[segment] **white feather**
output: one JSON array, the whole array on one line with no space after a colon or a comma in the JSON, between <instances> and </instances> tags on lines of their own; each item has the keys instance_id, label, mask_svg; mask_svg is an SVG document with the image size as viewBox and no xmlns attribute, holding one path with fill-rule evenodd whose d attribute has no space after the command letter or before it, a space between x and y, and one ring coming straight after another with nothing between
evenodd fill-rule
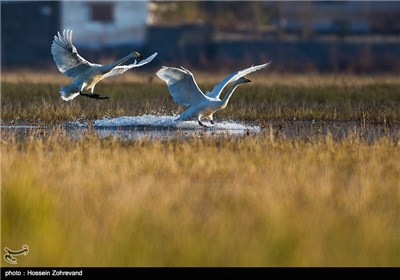
<instances>
[{"instance_id":1,"label":"white feather","mask_svg":"<svg viewBox=\"0 0 400 280\"><path fill-rule=\"evenodd\" d=\"M139 63L135 60L133 64L127 65L120 65L131 58L135 58L136 54L132 53L120 59L113 63L106 65L96 64L92 63L81 57L72 42L72 30L65 29L61 35L59 31L56 36L55 35L51 47L51 51L55 63L60 72L74 79L69 85L65 86L60 89L61 99L68 101L78 96L81 91L85 90L89 90L93 93L95 85L104 78L121 74L132 68L142 66L152 61L158 53L155 53L149 57L139 62Z\"/></svg>"},{"instance_id":2,"label":"white feather","mask_svg":"<svg viewBox=\"0 0 400 280\"><path fill-rule=\"evenodd\" d=\"M213 91L206 95L201 91L196 82L192 73L183 67L179 68L163 66L156 74L158 77L166 82L169 91L174 101L181 105L189 107L185 112L183 112L177 120L184 121L194 119L198 121L200 125L205 125L200 121L204 118L209 118L213 124L213 114L218 111L226 107L233 93L239 84L249 82L244 76L253 72L267 67L269 63L253 66L233 73L226 78L214 87ZM233 84L222 100L219 98L225 86L233 81Z\"/></svg>"}]
</instances>

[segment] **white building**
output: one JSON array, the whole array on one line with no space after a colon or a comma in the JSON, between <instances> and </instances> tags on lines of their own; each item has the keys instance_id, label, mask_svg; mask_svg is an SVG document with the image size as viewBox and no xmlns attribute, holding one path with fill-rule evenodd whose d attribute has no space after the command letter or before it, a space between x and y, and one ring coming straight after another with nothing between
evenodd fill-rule
<instances>
[{"instance_id":1,"label":"white building","mask_svg":"<svg viewBox=\"0 0 400 280\"><path fill-rule=\"evenodd\" d=\"M146 28L148 13L148 1L61 1L61 29L69 29L73 30L73 42L77 45L95 49L106 47L112 47L120 45L141 45L145 44L146 36Z\"/></svg>"}]
</instances>

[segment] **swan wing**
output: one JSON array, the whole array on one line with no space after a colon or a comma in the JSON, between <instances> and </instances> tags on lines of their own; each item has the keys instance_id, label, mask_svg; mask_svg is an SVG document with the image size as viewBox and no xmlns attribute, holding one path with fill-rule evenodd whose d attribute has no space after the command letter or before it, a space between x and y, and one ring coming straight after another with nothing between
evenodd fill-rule
<instances>
[{"instance_id":1,"label":"swan wing","mask_svg":"<svg viewBox=\"0 0 400 280\"><path fill-rule=\"evenodd\" d=\"M156 52L147 58L142 60L141 60L138 64L136 60L131 64L127 65L117 66L103 76L103 78L119 75L125 72L130 69L135 67L139 67L149 63L150 62L156 57L158 53Z\"/></svg>"},{"instance_id":2,"label":"swan wing","mask_svg":"<svg viewBox=\"0 0 400 280\"><path fill-rule=\"evenodd\" d=\"M212 91L207 94L206 96L210 98L219 98L222 92L226 85L244 76L256 71L267 67L270 63L271 62L269 62L264 64L248 67L250 68L243 69L231 74L228 76L214 87Z\"/></svg>"},{"instance_id":3,"label":"swan wing","mask_svg":"<svg viewBox=\"0 0 400 280\"><path fill-rule=\"evenodd\" d=\"M173 67L169 67L163 66L156 74L159 78L165 81L168 87L169 91L175 102L181 105L187 106L191 106L200 102L208 100L208 99L199 88L196 82L192 73L188 70L182 67L181 69Z\"/></svg>"},{"instance_id":4,"label":"swan wing","mask_svg":"<svg viewBox=\"0 0 400 280\"><path fill-rule=\"evenodd\" d=\"M56 65L60 72L63 73L69 77L74 78L87 70L91 67L96 65L89 62L78 54L76 47L72 43L72 30L64 30L62 36L59 31L55 37L51 46L51 52Z\"/></svg>"}]
</instances>

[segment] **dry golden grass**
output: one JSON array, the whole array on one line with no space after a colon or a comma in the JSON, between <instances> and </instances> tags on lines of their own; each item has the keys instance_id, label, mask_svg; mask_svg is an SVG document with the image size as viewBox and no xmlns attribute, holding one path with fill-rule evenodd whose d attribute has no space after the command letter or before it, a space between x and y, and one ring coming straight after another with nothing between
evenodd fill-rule
<instances>
[{"instance_id":1,"label":"dry golden grass","mask_svg":"<svg viewBox=\"0 0 400 280\"><path fill-rule=\"evenodd\" d=\"M313 141L284 140L262 137L189 139L184 141L145 141L125 142L112 139L101 139L89 132L80 140L71 142L61 129L27 137L24 141L3 134L1 147L2 163L2 218L1 223L2 247L19 248L24 244L29 244L30 254L18 258L20 266L400 266L400 143L384 138L370 145L354 138L335 141L329 137Z\"/></svg>"},{"instance_id":2,"label":"dry golden grass","mask_svg":"<svg viewBox=\"0 0 400 280\"><path fill-rule=\"evenodd\" d=\"M263 129L259 135L240 138L222 137L164 141L154 140L121 141L113 138L101 139L89 130L82 139L71 141L65 129L51 128L21 134L1 130L1 246L17 249L29 244L30 254L17 258L20 266L400 266L400 144L398 134L400 96L397 77L314 76L265 74L250 77L255 83L239 89L228 108L218 113L218 119L247 120L257 122ZM58 95L58 87L70 80L59 73L35 73L23 71L2 73L1 120L3 124L24 124L62 126L64 122L83 118L89 122L105 116L131 116L145 114L172 114L183 110L171 100L165 85L156 78L150 83L148 73L128 74L102 82L97 88L101 94L112 96L105 102L77 98L72 102L63 102ZM341 140L316 133L302 139L273 138L281 125L285 128L292 119L303 121L311 120L333 122L347 121L394 132L379 134L380 139L374 142L364 141L363 131ZM193 70L202 88L209 89L226 74L206 75ZM321 121L319 128L326 128Z\"/></svg>"},{"instance_id":3,"label":"dry golden grass","mask_svg":"<svg viewBox=\"0 0 400 280\"><path fill-rule=\"evenodd\" d=\"M224 120L255 121L267 126L270 121L315 120L368 122L395 125L400 123L400 96L399 85L378 83L369 85L348 85L342 84L327 86L310 84L306 86L267 85L256 82L240 87L232 98L227 108L216 113L214 117L218 121ZM148 114L180 114L185 109L173 101L165 84L124 83L118 84L101 84L96 87L96 92L111 98L106 100L95 100L82 97L78 97L69 102L62 101L58 92L60 85L49 83L10 83L2 82L1 109L1 119L4 124L25 124L44 125L61 124L67 121L73 121L79 119L94 120L102 118L106 115L110 117L125 116L134 116ZM204 90L212 89L213 84L200 84Z\"/></svg>"}]
</instances>

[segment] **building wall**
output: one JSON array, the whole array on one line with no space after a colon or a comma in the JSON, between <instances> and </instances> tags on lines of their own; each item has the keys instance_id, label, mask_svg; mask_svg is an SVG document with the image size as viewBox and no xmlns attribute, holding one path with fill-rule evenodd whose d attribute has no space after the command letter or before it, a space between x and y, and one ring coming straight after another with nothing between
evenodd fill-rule
<instances>
[{"instance_id":1,"label":"building wall","mask_svg":"<svg viewBox=\"0 0 400 280\"><path fill-rule=\"evenodd\" d=\"M188 68L196 68L208 71L215 71L235 69L272 61L271 69L275 71L303 73L309 71L330 73L335 72L374 73L398 73L400 69L400 45L398 40L388 41L381 41L377 40L365 41L350 40L346 41L336 40L312 40L308 41L298 40L278 40L274 39L256 40L249 39L231 40L212 40L208 36L212 37L213 30L206 26L198 26L184 25L179 27L149 26L147 49L159 51L157 59L153 62L151 66L171 65L176 66L183 65Z\"/></svg>"},{"instance_id":2,"label":"building wall","mask_svg":"<svg viewBox=\"0 0 400 280\"><path fill-rule=\"evenodd\" d=\"M391 2L383 1L312 1L302 2L284 1L278 2L267 3L267 5L274 5L279 10L280 20L283 28L288 31L297 32L310 30L308 31L312 33L325 32L336 32L340 31L348 33L368 33L374 31L385 31L379 30L379 26L393 18L394 25L390 26L384 26L384 28L394 31L399 30L399 26L398 13L400 13L400 7L399 3L395 1Z\"/></svg>"},{"instance_id":3,"label":"building wall","mask_svg":"<svg viewBox=\"0 0 400 280\"><path fill-rule=\"evenodd\" d=\"M62 1L61 6L61 29L73 29L73 41L79 46L97 49L107 47L112 47L125 44L128 45L141 45L145 44L146 36L146 25L148 13L148 1ZM107 5L111 8L113 20L109 21L93 20L92 16L94 5Z\"/></svg>"}]
</instances>

